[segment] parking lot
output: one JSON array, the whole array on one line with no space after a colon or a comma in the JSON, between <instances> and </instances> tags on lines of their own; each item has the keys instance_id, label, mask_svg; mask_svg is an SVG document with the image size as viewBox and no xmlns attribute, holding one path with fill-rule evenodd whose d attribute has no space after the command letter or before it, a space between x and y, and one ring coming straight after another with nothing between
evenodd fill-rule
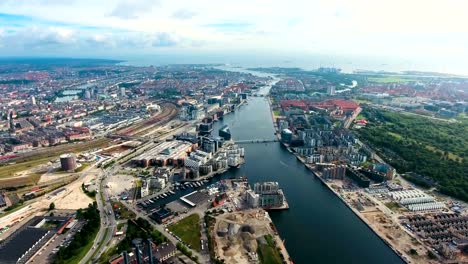
<instances>
[{"instance_id":1,"label":"parking lot","mask_svg":"<svg viewBox=\"0 0 468 264\"><path fill-rule=\"evenodd\" d=\"M31 258L28 263L51 263L55 254L61 248L59 247L64 247L68 246L76 232L79 231L84 224L83 222L77 222L73 227L66 232L62 234L53 236L52 239Z\"/></svg>"}]
</instances>

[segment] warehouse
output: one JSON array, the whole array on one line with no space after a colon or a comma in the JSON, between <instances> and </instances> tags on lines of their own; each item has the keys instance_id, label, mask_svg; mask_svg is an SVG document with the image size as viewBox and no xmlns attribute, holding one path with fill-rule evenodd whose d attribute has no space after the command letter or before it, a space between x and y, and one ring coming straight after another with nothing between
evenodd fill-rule
<instances>
[{"instance_id":1,"label":"warehouse","mask_svg":"<svg viewBox=\"0 0 468 264\"><path fill-rule=\"evenodd\" d=\"M56 234L62 230L63 230L64 226L68 225L70 221L70 217L50 217L38 216L35 217L17 230L3 241L0 242L0 263L25 263L45 244Z\"/></svg>"},{"instance_id":2,"label":"warehouse","mask_svg":"<svg viewBox=\"0 0 468 264\"><path fill-rule=\"evenodd\" d=\"M160 167L165 166L180 166L184 165L184 161L187 157L187 153L191 152L195 146L191 143L183 141L176 140L172 141L168 141L160 143L153 148L138 156L132 159L138 165L145 167L152 166L156 166Z\"/></svg>"},{"instance_id":3,"label":"warehouse","mask_svg":"<svg viewBox=\"0 0 468 264\"><path fill-rule=\"evenodd\" d=\"M210 198L208 194L204 192L195 191L193 192L188 194L180 198L181 200L187 204L192 207L196 207L196 206L205 202L209 200L209 198Z\"/></svg>"},{"instance_id":4,"label":"warehouse","mask_svg":"<svg viewBox=\"0 0 468 264\"><path fill-rule=\"evenodd\" d=\"M405 190L403 191L390 192L389 195L391 198L402 205L406 206L410 211L432 211L446 208L444 204L436 201L434 197L427 194L419 190Z\"/></svg>"},{"instance_id":5,"label":"warehouse","mask_svg":"<svg viewBox=\"0 0 468 264\"><path fill-rule=\"evenodd\" d=\"M429 202L431 203L414 204L408 205L408 209L412 211L431 211L443 209L445 208L445 205L443 203L439 202Z\"/></svg>"},{"instance_id":6,"label":"warehouse","mask_svg":"<svg viewBox=\"0 0 468 264\"><path fill-rule=\"evenodd\" d=\"M410 198L418 198L427 197L428 195L423 192L419 190L406 190L402 191L390 192L389 194L394 200L399 201L403 199Z\"/></svg>"}]
</instances>

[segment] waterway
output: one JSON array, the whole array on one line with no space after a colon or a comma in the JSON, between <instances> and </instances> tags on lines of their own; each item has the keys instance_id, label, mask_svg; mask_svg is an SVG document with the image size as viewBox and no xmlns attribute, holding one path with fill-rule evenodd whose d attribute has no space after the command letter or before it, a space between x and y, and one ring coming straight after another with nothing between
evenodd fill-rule
<instances>
[{"instance_id":1,"label":"waterway","mask_svg":"<svg viewBox=\"0 0 468 264\"><path fill-rule=\"evenodd\" d=\"M392 250L341 201L305 168L303 164L278 143L261 143L259 144L245 144L246 162L241 168L224 173L223 177L237 177L246 176L251 184L261 181L278 181L285 194L290 206L289 210L270 212L271 216L294 262L299 264L322 263L348 263L371 264L404 263ZM265 97L250 97L247 104L238 109L235 113L225 116L223 120L215 123L214 133L226 123L230 126L234 140L263 139L275 139L274 128L268 102ZM263 87L262 92L267 94L269 88Z\"/></svg>"}]
</instances>

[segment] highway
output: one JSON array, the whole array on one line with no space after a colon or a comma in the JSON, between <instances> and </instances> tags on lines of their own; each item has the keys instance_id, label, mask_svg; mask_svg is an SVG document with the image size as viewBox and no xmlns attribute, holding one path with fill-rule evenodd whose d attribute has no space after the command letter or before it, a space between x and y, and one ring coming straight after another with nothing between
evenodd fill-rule
<instances>
[{"instance_id":1,"label":"highway","mask_svg":"<svg viewBox=\"0 0 468 264\"><path fill-rule=\"evenodd\" d=\"M101 225L92 247L86 255L80 262L80 264L91 263L95 262L107 249L110 242L116 230L117 225L113 211L110 215L108 210L112 210L109 197L108 191L105 187L109 179L120 167L119 161L117 162L107 169L102 169L102 172L98 176L99 185L96 199L101 219ZM122 159L126 161L154 146L155 145L154 140L164 140L189 129L195 124L195 121L191 122L187 122L187 124L181 127L176 128L169 132L144 143L133 153ZM172 242L177 245L178 240L167 232L165 230L164 226L157 225L145 215L139 212L129 203L124 201L125 205L137 215L135 216L148 220L152 225ZM201 255L194 251L193 253L198 256L202 263L209 263L209 255Z\"/></svg>"},{"instance_id":2,"label":"highway","mask_svg":"<svg viewBox=\"0 0 468 264\"><path fill-rule=\"evenodd\" d=\"M105 251L107 245L112 238L117 226L116 222L115 217L110 204L108 204L109 198L105 187L107 178L115 172L116 167L113 166L106 170L103 170L97 178L99 182L98 192L96 196L96 200L100 214L101 222L100 228L93 243L92 247L85 256L79 263L82 264L89 263L91 259L92 263L93 262L98 259L101 254Z\"/></svg>"}]
</instances>

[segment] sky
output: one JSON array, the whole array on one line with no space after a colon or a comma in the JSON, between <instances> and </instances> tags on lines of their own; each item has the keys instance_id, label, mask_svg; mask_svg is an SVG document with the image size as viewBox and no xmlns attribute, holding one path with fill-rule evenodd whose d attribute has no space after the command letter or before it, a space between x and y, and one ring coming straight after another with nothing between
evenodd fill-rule
<instances>
[{"instance_id":1,"label":"sky","mask_svg":"<svg viewBox=\"0 0 468 264\"><path fill-rule=\"evenodd\" d=\"M369 58L380 57L408 59L412 61L443 62L445 67L452 64L460 65L468 59L468 16L468 1L464 0L245 0L51 0L0 0L0 56L61 56L84 57L126 57L156 54L260 54L275 56L280 55L300 56L304 54L314 54Z\"/></svg>"}]
</instances>

